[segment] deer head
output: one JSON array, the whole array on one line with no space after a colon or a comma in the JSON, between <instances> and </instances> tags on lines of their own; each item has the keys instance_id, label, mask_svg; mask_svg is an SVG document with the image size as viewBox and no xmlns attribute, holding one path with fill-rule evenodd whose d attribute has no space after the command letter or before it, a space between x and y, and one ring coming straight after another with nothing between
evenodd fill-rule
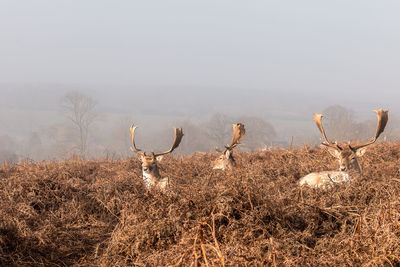
<instances>
[{"instance_id":1,"label":"deer head","mask_svg":"<svg viewBox=\"0 0 400 267\"><path fill-rule=\"evenodd\" d=\"M357 158L363 156L368 146L373 144L384 130L388 120L388 112L381 109L373 111L377 114L378 119L376 132L374 137L370 141L363 143L354 145L350 144L340 144L330 142L327 138L324 130L322 124L322 114L314 114L314 120L323 137L324 141L321 143L328 148L329 153L333 156L338 159L339 163L339 171L356 171L361 174L361 170L357 160Z\"/></svg>"},{"instance_id":2,"label":"deer head","mask_svg":"<svg viewBox=\"0 0 400 267\"><path fill-rule=\"evenodd\" d=\"M157 163L160 161L163 156L167 154L172 153L174 149L178 147L181 141L183 136L183 132L181 128L174 128L175 137L171 148L164 152L160 153L156 153L152 152L148 155L144 152L137 148L134 141L135 131L138 127L133 125L130 128L130 132L132 144L131 150L139 155L140 160L142 165L143 178L146 186L148 187L153 186L157 186L161 188L165 188L168 183L168 178L164 178L160 175Z\"/></svg>"},{"instance_id":3,"label":"deer head","mask_svg":"<svg viewBox=\"0 0 400 267\"><path fill-rule=\"evenodd\" d=\"M243 124L241 123L236 123L238 124L233 124L233 135L231 143L229 146L225 146L225 150L222 151L217 149L216 150L221 153L217 159L213 162L213 169L223 169L221 170L229 169L235 166L235 161L233 155L233 149L237 146L241 144L240 141L244 139L245 133L245 129Z\"/></svg>"}]
</instances>

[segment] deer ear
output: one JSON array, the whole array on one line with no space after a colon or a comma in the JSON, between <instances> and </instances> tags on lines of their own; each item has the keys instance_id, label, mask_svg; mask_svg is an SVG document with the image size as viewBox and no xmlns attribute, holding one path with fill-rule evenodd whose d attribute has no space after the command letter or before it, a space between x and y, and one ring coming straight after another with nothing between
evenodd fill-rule
<instances>
[{"instance_id":1,"label":"deer ear","mask_svg":"<svg viewBox=\"0 0 400 267\"><path fill-rule=\"evenodd\" d=\"M364 147L359 149L356 151L356 156L359 157L363 156L365 153L367 149L368 148Z\"/></svg>"},{"instance_id":2,"label":"deer ear","mask_svg":"<svg viewBox=\"0 0 400 267\"><path fill-rule=\"evenodd\" d=\"M156 161L161 162L164 156L162 155L156 157Z\"/></svg>"},{"instance_id":3,"label":"deer ear","mask_svg":"<svg viewBox=\"0 0 400 267\"><path fill-rule=\"evenodd\" d=\"M231 150L227 149L229 150L226 150L225 155L228 159L229 158L231 154Z\"/></svg>"},{"instance_id":4,"label":"deer ear","mask_svg":"<svg viewBox=\"0 0 400 267\"><path fill-rule=\"evenodd\" d=\"M339 158L340 152L337 150L333 148L328 147L328 151L333 157L338 158Z\"/></svg>"}]
</instances>

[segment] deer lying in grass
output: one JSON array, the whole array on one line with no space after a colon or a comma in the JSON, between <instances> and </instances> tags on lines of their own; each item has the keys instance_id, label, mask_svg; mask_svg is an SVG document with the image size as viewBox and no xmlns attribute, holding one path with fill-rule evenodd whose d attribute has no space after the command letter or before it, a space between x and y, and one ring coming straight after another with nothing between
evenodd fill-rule
<instances>
[{"instance_id":1,"label":"deer lying in grass","mask_svg":"<svg viewBox=\"0 0 400 267\"><path fill-rule=\"evenodd\" d=\"M161 153L157 153L151 152L151 155L146 155L146 152L142 152L141 150L136 148L134 139L135 131L137 126L132 125L130 128L130 132L132 144L131 150L139 155L139 158L142 164L142 168L143 178L146 187L154 186L158 188L163 189L170 183L168 177L162 177L159 172L158 166L157 164L163 155L167 154L172 153L174 149L178 147L181 141L183 136L183 132L181 128L174 128L175 135L173 144L171 148L167 151Z\"/></svg>"},{"instance_id":2,"label":"deer lying in grass","mask_svg":"<svg viewBox=\"0 0 400 267\"><path fill-rule=\"evenodd\" d=\"M339 161L339 171L327 171L311 173L300 179L299 184L302 185L307 185L312 187L323 188L327 186L331 186L336 183L341 183L349 181L357 176L361 177L362 175L360 167L357 159L365 153L367 146L373 144L384 130L388 120L388 111L378 110L373 110L377 115L378 119L376 133L374 137L369 141L358 145L345 144L329 143L322 125L322 114L314 114L314 120L323 137L324 141L322 144L328 148L329 153Z\"/></svg>"},{"instance_id":3,"label":"deer lying in grass","mask_svg":"<svg viewBox=\"0 0 400 267\"><path fill-rule=\"evenodd\" d=\"M229 146L225 146L225 150L222 151L217 149L216 150L221 153L218 158L212 163L213 169L223 169L221 170L230 169L236 165L233 155L233 149L237 146L241 144L240 141L244 139L245 133L245 129L243 124L239 123L235 124L233 124L233 135L231 143Z\"/></svg>"}]
</instances>

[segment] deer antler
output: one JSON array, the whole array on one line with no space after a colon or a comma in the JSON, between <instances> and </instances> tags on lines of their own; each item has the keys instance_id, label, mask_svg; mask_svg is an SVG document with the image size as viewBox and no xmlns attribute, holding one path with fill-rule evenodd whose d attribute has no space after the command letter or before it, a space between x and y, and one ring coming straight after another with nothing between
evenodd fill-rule
<instances>
[{"instance_id":1,"label":"deer antler","mask_svg":"<svg viewBox=\"0 0 400 267\"><path fill-rule=\"evenodd\" d=\"M243 124L241 123L236 123L238 124L233 124L233 134L231 143L229 146L225 146L226 149L230 150L237 146L241 144L240 141L244 139L245 133L245 129Z\"/></svg>"},{"instance_id":2,"label":"deer antler","mask_svg":"<svg viewBox=\"0 0 400 267\"><path fill-rule=\"evenodd\" d=\"M178 147L181 141L184 134L183 133L182 128L174 128L175 136L173 144L171 148L167 151L160 153L155 154L155 156L158 156L167 154L173 152L174 149Z\"/></svg>"},{"instance_id":3,"label":"deer antler","mask_svg":"<svg viewBox=\"0 0 400 267\"><path fill-rule=\"evenodd\" d=\"M131 125L130 129L130 133L132 142L131 150L134 152L135 152L140 155L145 155L145 153L143 152L141 152L141 150L136 148L134 139L135 131L138 126Z\"/></svg>"},{"instance_id":4,"label":"deer antler","mask_svg":"<svg viewBox=\"0 0 400 267\"><path fill-rule=\"evenodd\" d=\"M322 145L333 148L337 150L342 150L342 149L339 145L335 143L331 143L327 138L324 130L322 124L322 119L323 115L321 114L314 114L314 121L316 124L322 135L324 139L324 142L322 142Z\"/></svg>"},{"instance_id":5,"label":"deer antler","mask_svg":"<svg viewBox=\"0 0 400 267\"><path fill-rule=\"evenodd\" d=\"M388 110L384 111L383 109L378 109L380 110L374 110L374 111L377 115L378 119L376 133L374 137L369 141L358 145L352 146L350 146L351 149L355 151L363 147L368 146L374 143L380 135L383 132L388 121Z\"/></svg>"}]
</instances>

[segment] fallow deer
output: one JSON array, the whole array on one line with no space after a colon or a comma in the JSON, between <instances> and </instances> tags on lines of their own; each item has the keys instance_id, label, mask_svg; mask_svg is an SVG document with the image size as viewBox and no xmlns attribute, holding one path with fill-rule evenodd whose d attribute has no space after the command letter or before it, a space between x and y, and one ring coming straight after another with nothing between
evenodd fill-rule
<instances>
[{"instance_id":1,"label":"fallow deer","mask_svg":"<svg viewBox=\"0 0 400 267\"><path fill-rule=\"evenodd\" d=\"M388 120L388 112L381 109L373 111L377 114L378 119L376 132L374 137L370 141L356 145L348 144L339 144L328 141L322 125L322 114L314 114L314 120L321 133L324 140L321 144L328 148L329 153L339 161L339 171L327 171L311 173L300 179L299 184L319 188L326 188L327 186L331 186L336 183L342 183L347 182L356 177L361 177L362 173L357 159L365 154L366 147L373 144L384 130Z\"/></svg>"},{"instance_id":2,"label":"fallow deer","mask_svg":"<svg viewBox=\"0 0 400 267\"><path fill-rule=\"evenodd\" d=\"M241 123L236 123L238 124L233 124L233 135L231 143L229 146L225 146L225 150L222 151L217 149L216 150L221 153L217 159L213 162L213 169L223 169L221 170L230 169L236 165L235 160L233 156L233 150L236 146L241 145L240 141L244 139L245 133L245 129L243 124Z\"/></svg>"},{"instance_id":3,"label":"fallow deer","mask_svg":"<svg viewBox=\"0 0 400 267\"><path fill-rule=\"evenodd\" d=\"M147 188L154 186L158 188L163 189L170 183L168 177L162 177L159 172L159 169L157 163L161 159L163 155L167 154L172 153L174 149L178 147L182 139L183 135L182 128L174 128L175 135L173 143L171 148L166 151L161 153L157 153L151 152L151 155L146 155L146 152L142 152L141 150L136 148L134 137L137 126L132 125L130 128L130 132L132 144L131 150L139 155L139 158L141 162L142 168L143 179L145 184Z\"/></svg>"}]
</instances>

